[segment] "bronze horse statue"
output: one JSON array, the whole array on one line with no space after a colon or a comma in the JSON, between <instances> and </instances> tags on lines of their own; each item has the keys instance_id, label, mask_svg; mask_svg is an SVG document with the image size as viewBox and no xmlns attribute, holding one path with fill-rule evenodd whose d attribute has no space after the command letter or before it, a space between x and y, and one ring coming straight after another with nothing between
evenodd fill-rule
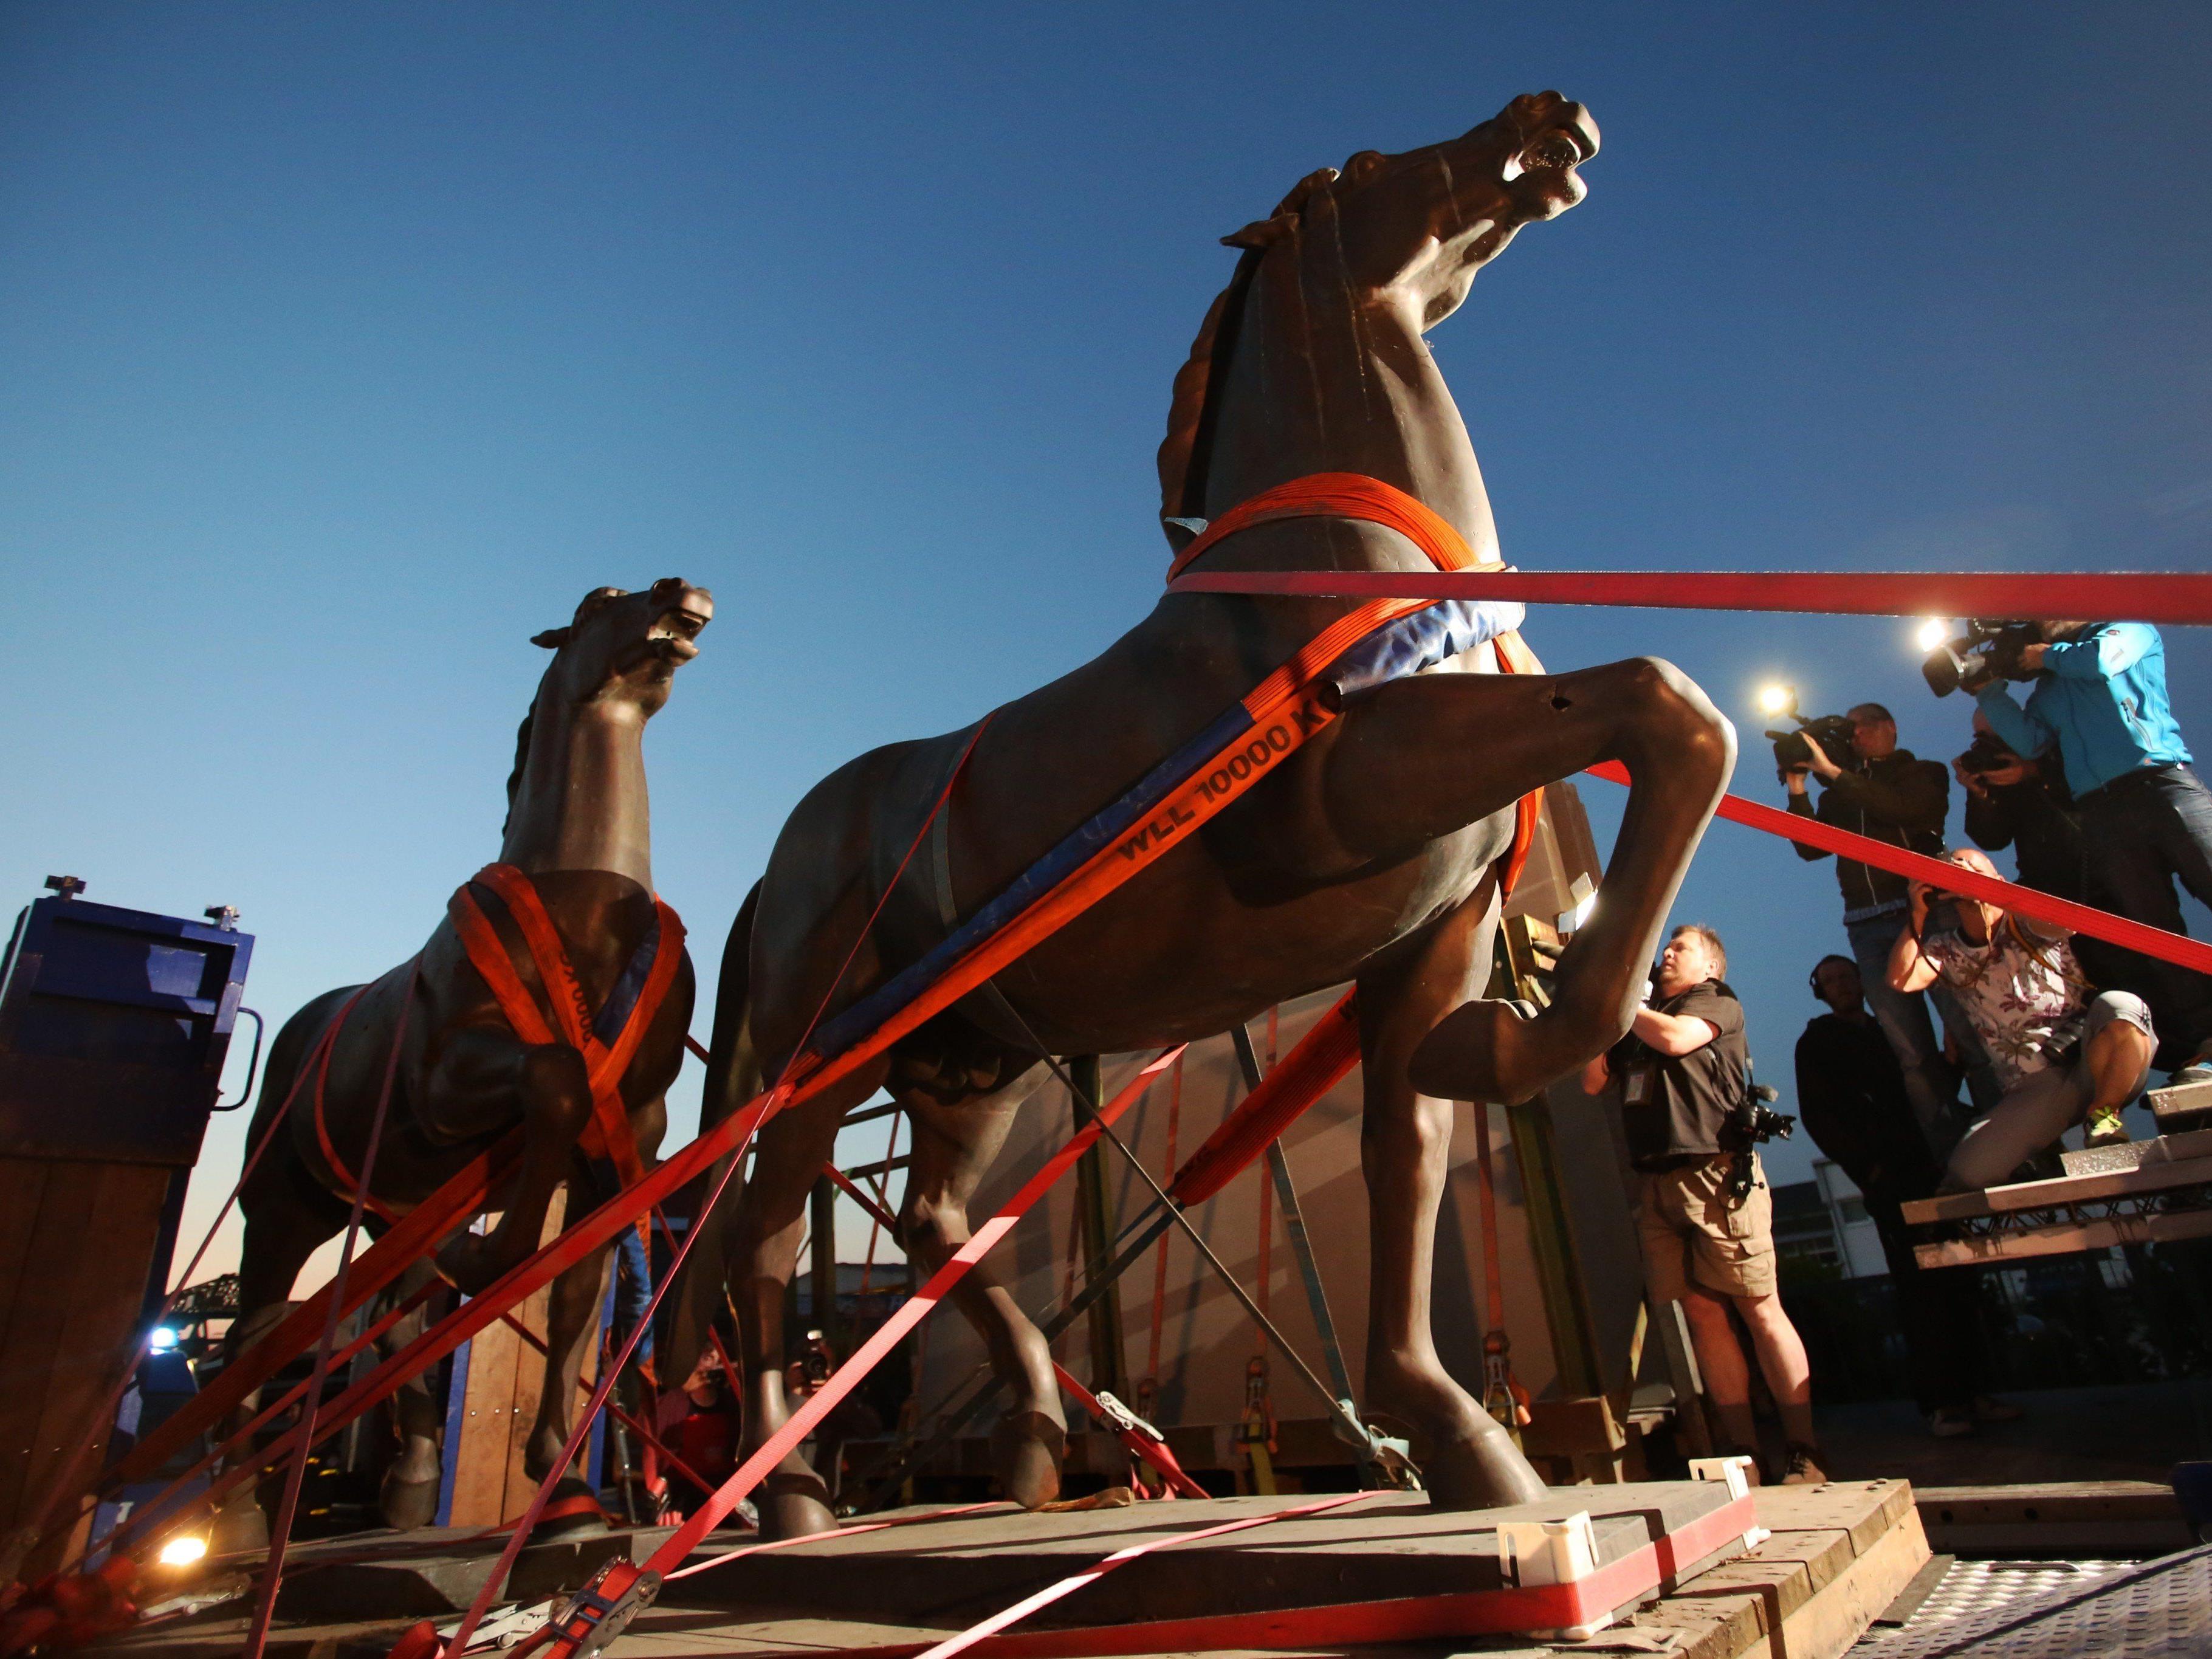
<instances>
[{"instance_id":1,"label":"bronze horse statue","mask_svg":"<svg viewBox=\"0 0 2212 1659\"><path fill-rule=\"evenodd\" d=\"M1449 1507L1524 1501L1542 1486L1506 1434L1442 1367L1431 1337L1431 1266L1455 1100L1522 1101L1625 1033L1669 905L1734 763L1733 728L1673 666L1649 658L1565 673L1494 673L1487 647L1349 696L1335 722L1199 833L850 1079L768 1121L723 1249L742 1333L750 1451L784 1421L782 1310L812 1185L845 1114L882 1086L913 1118L913 1160L901 1218L906 1248L931 1269L969 1237L968 1201L1050 1054L1121 1052L1216 1034L1283 1000L1349 980L1357 983L1364 1083L1362 1165L1370 1199L1371 1290L1364 1371L1369 1407L1410 1424L1427 1488ZM1170 544L1259 492L1318 473L1360 473L1408 493L1449 521L1480 561L1498 558L1493 520L1468 432L1422 336L1461 305L1477 271L1524 227L1575 205L1599 135L1583 108L1550 92L1521 98L1460 138L1393 156L1369 151L1304 179L1272 216L1224 240L1245 252L1177 379L1160 467ZM868 924L975 730L879 748L830 775L798 805L727 941L704 1110L714 1122L787 1066L820 1010L847 1008L936 944L1049 848L1351 609L1352 600L1171 594L1098 658L993 714L928 836ZM1556 1001L1539 1014L1484 1000L1517 799L1602 760L1624 761L1634 781L1601 903L1559 962ZM993 1436L1008 1495L1031 1506L1055 1495L1064 1423L1047 1346L985 1264L956 1293L1013 1400ZM1368 521L1309 518L1261 524L1204 552L1201 568L1425 570L1429 562L1401 535ZM788 1534L830 1526L819 1480L794 1455L763 1488L763 1528Z\"/></svg>"},{"instance_id":2,"label":"bronze horse statue","mask_svg":"<svg viewBox=\"0 0 2212 1659\"><path fill-rule=\"evenodd\" d=\"M569 624L534 636L554 653L520 733L499 863L465 888L417 957L371 983L326 992L294 1015L274 1041L249 1146L289 1097L289 1118L240 1193L246 1227L234 1354L275 1323L309 1254L346 1225L387 1066L392 1081L388 1117L368 1183L373 1228L421 1202L477 1155L520 1128L522 1154L511 1178L488 1206L502 1213L488 1233L460 1232L440 1249L437 1267L461 1290L476 1292L536 1249L556 1188L590 1194L607 1173L587 1167L578 1147L595 1110L586 1055L571 1042L526 1041L469 946L469 927L488 966L504 957L523 995L561 1020L552 999L565 994L592 1012L626 995L638 1028L617 1087L630 1152L650 1161L665 1129L665 1093L679 1070L696 990L679 926L654 897L642 736L713 613L710 593L670 577L640 592L604 587L585 596ZM545 1380L525 1462L542 1480L565 1441L581 1364L596 1322L608 1252L603 1249L556 1279L550 1293ZM386 1476L382 1507L393 1526L427 1524L435 1503L443 1409L417 1377L395 1402L403 1445ZM536 892L574 984L550 985L530 940L527 891L485 890L486 878L516 882ZM400 1282L401 1293L427 1282L427 1261ZM403 1342L421 1326L419 1312L386 1340Z\"/></svg>"}]
</instances>

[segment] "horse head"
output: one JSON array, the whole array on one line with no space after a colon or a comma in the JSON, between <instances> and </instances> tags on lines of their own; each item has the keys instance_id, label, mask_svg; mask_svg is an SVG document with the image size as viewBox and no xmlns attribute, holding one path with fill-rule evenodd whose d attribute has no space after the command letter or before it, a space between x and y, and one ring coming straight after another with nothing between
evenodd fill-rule
<instances>
[{"instance_id":1,"label":"horse head","mask_svg":"<svg viewBox=\"0 0 2212 1659\"><path fill-rule=\"evenodd\" d=\"M634 592L611 586L596 589L584 596L568 625L534 635L532 642L557 653L546 672L544 687L573 706L628 703L648 719L666 703L676 670L698 654L696 639L713 615L712 593L675 576L659 580L647 590Z\"/></svg>"},{"instance_id":2,"label":"horse head","mask_svg":"<svg viewBox=\"0 0 2212 1659\"><path fill-rule=\"evenodd\" d=\"M1598 128L1582 106L1550 91L1516 97L1496 116L1455 139L1395 155L1366 150L1304 178L1269 216L1222 240L1245 251L1231 283L1214 302L1174 384L1166 438L1158 453L1164 531L1178 550L1193 533L1189 524L1265 485L1305 471L1361 471L1411 485L1455 520L1481 552L1493 541L1471 448L1443 383L1417 341L1465 301L1476 272L1527 224L1558 216L1587 193L1577 169L1598 152ZM1396 392L1379 393L1374 361L1387 353ZM1434 453L1438 434L1449 434L1450 464L1440 477Z\"/></svg>"},{"instance_id":3,"label":"horse head","mask_svg":"<svg viewBox=\"0 0 2212 1659\"><path fill-rule=\"evenodd\" d=\"M1500 113L1454 140L1395 155L1362 150L1339 168L1322 168L1299 182L1271 215L1224 239L1230 246L1261 249L1295 240L1306 260L1323 260L1338 280L1363 295L1389 295L1414 305L1419 328L1433 327L1462 302L1476 270L1504 248L1522 225L1555 216L1582 200L1587 189L1576 170L1599 150L1599 130L1583 106L1549 91L1516 97Z\"/></svg>"}]
</instances>

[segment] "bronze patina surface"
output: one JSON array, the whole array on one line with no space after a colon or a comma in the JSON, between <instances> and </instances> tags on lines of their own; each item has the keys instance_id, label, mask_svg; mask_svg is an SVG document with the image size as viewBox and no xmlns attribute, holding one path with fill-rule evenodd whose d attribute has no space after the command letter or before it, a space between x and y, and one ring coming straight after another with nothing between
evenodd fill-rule
<instances>
[{"instance_id":1,"label":"bronze patina surface","mask_svg":"<svg viewBox=\"0 0 2212 1659\"><path fill-rule=\"evenodd\" d=\"M1041 1071L1030 1038L1059 1054L1126 1051L1216 1033L1282 1000L1350 979L1358 982L1366 1096L1363 1140L1374 1276L1365 1369L1367 1408L1411 1424L1431 1491L1448 1506L1522 1502L1541 1485L1505 1434L1439 1364L1430 1334L1431 1261L1455 1099L1522 1100L1625 1032L1668 907L1733 763L1734 732L1685 676L1649 658L1563 673L1497 675L1487 647L1349 698L1341 718L1232 809L1024 957L980 993L832 1092L771 1121L724 1242L728 1285L743 1321L750 1448L784 1420L782 1312L812 1185L845 1113L882 1085L912 1115L914 1160L902 1219L908 1249L932 1267L968 1237L967 1202ZM1368 151L1304 179L1274 213L1225 239L1246 252L1178 378L1161 464L1164 519L1208 519L1272 486L1320 471L1364 473L1413 495L1455 526L1480 560L1499 556L1492 516L1467 429L1422 336L1462 304L1477 272L1523 228L1579 203L1598 131L1583 107L1552 92L1522 97L1463 137L1393 156ZM948 803L943 849L913 860L872 927L868 919L967 742L965 732L879 748L832 773L794 811L726 946L705 1112L714 1121L787 1062L819 1008L834 1014L927 951L1018 873L1352 607L1348 601L1171 595L1097 659L994 712ZM1601 904L1561 961L1557 1003L1532 1019L1479 996L1486 983L1514 803L1522 793L1605 759L1625 761L1634 781ZM979 1270L956 1293L1014 1397L997 1437L1009 1493L1031 1505L1054 1496L1063 1420L1045 1344L1004 1291ZM1429 568L1412 543L1372 523L1309 519L1263 524L1206 552L1201 568ZM771 1478L762 1504L771 1531L811 1531L830 1524L817 1478L795 1457ZM1571 426L1571 412L1529 398L1528 419ZM721 1285L689 1287L690 1328Z\"/></svg>"},{"instance_id":2,"label":"bronze patina surface","mask_svg":"<svg viewBox=\"0 0 2212 1659\"><path fill-rule=\"evenodd\" d=\"M520 1169L489 1205L501 1218L487 1234L460 1234L441 1250L438 1265L465 1291L479 1290L537 1248L553 1194L565 1180L592 1191L576 1146L592 1107L584 1056L563 1042L534 1046L517 1036L448 920L441 920L416 960L392 969L367 988L336 1035L319 1115L331 1148L349 1171L361 1170L385 1069L400 1034L390 1115L369 1184L374 1200L402 1213L520 1125L525 1137ZM554 653L520 732L499 860L524 871L538 887L591 1007L602 1006L655 922L643 733L713 612L711 594L671 577L641 592L601 588L585 597L570 624L535 636ZM347 1225L352 1194L323 1152L312 1077L240 1195L246 1226L233 1352L241 1351L279 1317L307 1255ZM541 1479L562 1444L607 1267L604 1249L556 1279L550 1300L547 1374L526 1461ZM640 1155L650 1161L665 1128L665 1093L680 1066L696 991L688 955L623 1076L620 1090ZM385 1510L393 1526L423 1525L435 1503L443 1407L418 1376L396 1399L404 1449L386 1478ZM255 1145L328 1026L359 987L329 991L295 1014L275 1039L248 1145ZM548 1006L528 946L502 908L492 921L526 989ZM422 1261L391 1293L401 1296L423 1285L433 1268ZM420 1309L386 1339L401 1345L423 1328Z\"/></svg>"}]
</instances>

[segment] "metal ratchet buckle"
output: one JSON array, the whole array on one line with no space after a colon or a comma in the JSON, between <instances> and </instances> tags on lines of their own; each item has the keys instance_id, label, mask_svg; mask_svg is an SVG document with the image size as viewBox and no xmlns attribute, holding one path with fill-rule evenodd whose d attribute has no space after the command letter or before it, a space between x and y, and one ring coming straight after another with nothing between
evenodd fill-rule
<instances>
[{"instance_id":1,"label":"metal ratchet buckle","mask_svg":"<svg viewBox=\"0 0 2212 1659\"><path fill-rule=\"evenodd\" d=\"M552 1620L556 1632L552 1652L562 1659L592 1659L622 1635L632 1621L653 1603L663 1582L659 1573L641 1569L628 1559L617 1559L604 1565L592 1580L562 1607Z\"/></svg>"}]
</instances>

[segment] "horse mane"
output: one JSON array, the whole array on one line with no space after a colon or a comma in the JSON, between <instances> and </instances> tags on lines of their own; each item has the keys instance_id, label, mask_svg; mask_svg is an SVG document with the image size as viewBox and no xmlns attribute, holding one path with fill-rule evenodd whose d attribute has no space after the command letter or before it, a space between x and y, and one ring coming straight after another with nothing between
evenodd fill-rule
<instances>
[{"instance_id":1,"label":"horse mane","mask_svg":"<svg viewBox=\"0 0 2212 1659\"><path fill-rule=\"evenodd\" d=\"M1224 374L1235 346L1245 298L1265 251L1297 229L1304 205L1314 191L1336 181L1338 170L1324 167L1300 180L1266 220L1257 221L1220 240L1243 251L1234 276L1208 309L1186 361L1174 377L1166 434L1156 457L1161 486L1163 527L1173 550L1180 552L1197 532L1171 520L1204 517L1205 487L1216 413L1210 394Z\"/></svg>"},{"instance_id":2,"label":"horse mane","mask_svg":"<svg viewBox=\"0 0 2212 1659\"><path fill-rule=\"evenodd\" d=\"M535 699L518 728L516 751L512 770L506 787L507 809L501 830L502 839L511 826L512 817L530 750L535 716Z\"/></svg>"}]
</instances>

